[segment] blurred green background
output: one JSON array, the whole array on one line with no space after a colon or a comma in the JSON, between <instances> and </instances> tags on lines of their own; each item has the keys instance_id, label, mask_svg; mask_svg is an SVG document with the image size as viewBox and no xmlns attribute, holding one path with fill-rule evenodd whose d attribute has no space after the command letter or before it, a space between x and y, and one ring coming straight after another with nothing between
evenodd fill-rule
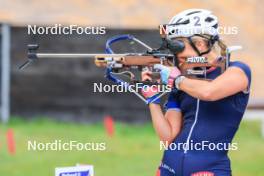
<instances>
[{"instance_id":1,"label":"blurred green background","mask_svg":"<svg viewBox=\"0 0 264 176\"><path fill-rule=\"evenodd\" d=\"M103 124L98 123L93 125L89 124L68 123L49 120L46 118L39 118L35 120L27 121L13 117L11 121L8 125L1 125L0 132L0 161L1 165L0 170L1 175L16 176L26 175L29 176L41 176L54 175L55 167L66 166L73 166L77 163L88 164L94 165L96 176L114 176L118 175L135 176L133 175L142 176L155 175L156 170L163 152L159 150L159 141L154 132L150 123L135 125L137 124L130 125L122 123L115 123L116 130L114 136L111 138L106 135ZM264 161L264 151L263 153L264 143L261 137L260 126L259 121L243 121L237 134L233 142L238 142L238 151L231 151L230 154L233 170L233 175L238 176L260 176L264 175L263 165ZM66 142L73 140L84 143L89 142L106 142L107 151L27 151L27 140L42 142L52 142L57 139ZM13 128L16 141L16 146L17 150L15 155L8 154L7 150L5 134L8 128Z\"/></svg>"},{"instance_id":2,"label":"blurred green background","mask_svg":"<svg viewBox=\"0 0 264 176\"><path fill-rule=\"evenodd\" d=\"M263 41L264 33L264 1L258 0L225 0L221 1L199 0L186 1L174 0L74 0L65 1L61 0L20 0L14 1L0 0L0 23L6 23L10 25L11 40L10 105L12 117L8 125L0 124L0 175L15 176L54 176L55 167L72 166L78 163L95 165L95 176L154 176L163 153L159 149L159 141L150 122L148 108L132 94L97 94L92 92L93 82L102 82L107 83L103 75L104 71L95 67L93 61L79 60L44 60L36 63L22 72L18 68L26 59L27 50L26 45L32 43L39 43L43 52L75 52L88 53L103 52L106 39L118 34L132 34L147 43L154 46L160 42L157 25L166 23L178 12L191 8L201 8L211 10L219 19L219 26L230 27L235 26L239 30L238 35L221 35L227 45L243 45L243 50L234 54L232 60L240 60L248 64L252 70L251 96L247 113L253 109L262 110L260 115L253 116L263 119L264 97L263 67L264 63ZM234 176L263 176L264 151L264 140L261 136L261 121L243 121L234 141L238 143L239 150L230 152L233 172ZM27 151L27 140L35 140L39 142L52 142L57 139L66 142L73 140L83 143L90 142L106 142L107 151ZM27 35L27 28L29 24L41 26L52 26L58 23L67 26L74 24L81 26L106 26L107 35ZM112 115L116 121L125 121L126 123L116 123L116 132L113 138L107 137L102 123L90 123L102 121L104 115ZM16 142L16 155L10 155L7 151L6 133L8 129L13 129ZM50 116L57 120L51 120ZM38 117L42 115L49 117Z\"/></svg>"}]
</instances>

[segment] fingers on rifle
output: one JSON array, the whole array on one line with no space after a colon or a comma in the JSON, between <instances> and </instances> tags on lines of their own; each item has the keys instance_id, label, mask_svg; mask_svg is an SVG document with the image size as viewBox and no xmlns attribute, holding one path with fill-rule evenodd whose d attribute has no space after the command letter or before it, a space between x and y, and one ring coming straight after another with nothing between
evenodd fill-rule
<instances>
[{"instance_id":1,"label":"fingers on rifle","mask_svg":"<svg viewBox=\"0 0 264 176\"><path fill-rule=\"evenodd\" d=\"M144 75L146 76L142 77L142 80L145 81L152 81L152 77L148 75Z\"/></svg>"},{"instance_id":2,"label":"fingers on rifle","mask_svg":"<svg viewBox=\"0 0 264 176\"><path fill-rule=\"evenodd\" d=\"M143 71L141 74L142 77L142 81L148 81L146 80L151 81L152 81L152 72L150 71Z\"/></svg>"}]
</instances>

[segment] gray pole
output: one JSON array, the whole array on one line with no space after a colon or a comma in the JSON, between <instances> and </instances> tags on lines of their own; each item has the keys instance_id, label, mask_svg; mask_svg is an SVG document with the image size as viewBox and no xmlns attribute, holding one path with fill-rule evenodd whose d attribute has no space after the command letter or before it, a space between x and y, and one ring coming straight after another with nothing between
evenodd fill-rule
<instances>
[{"instance_id":1,"label":"gray pole","mask_svg":"<svg viewBox=\"0 0 264 176\"><path fill-rule=\"evenodd\" d=\"M2 27L2 46L1 51L2 49L1 70L1 87L2 85L1 92L1 118L3 123L7 123L9 119L10 111L9 103L10 93L10 49L10 28L8 24L3 24Z\"/></svg>"}]
</instances>

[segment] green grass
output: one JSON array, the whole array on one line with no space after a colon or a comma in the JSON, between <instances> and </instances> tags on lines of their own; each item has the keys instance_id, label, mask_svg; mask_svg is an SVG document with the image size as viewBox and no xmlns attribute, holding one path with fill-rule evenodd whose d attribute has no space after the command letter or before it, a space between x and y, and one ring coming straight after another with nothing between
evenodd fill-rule
<instances>
[{"instance_id":1,"label":"green grass","mask_svg":"<svg viewBox=\"0 0 264 176\"><path fill-rule=\"evenodd\" d=\"M264 167L264 138L261 137L261 123L257 121L253 122L244 122L242 123L238 132L233 142L237 142L238 144L238 150L230 152L230 156L232 164L232 167L234 175L243 176L263 176L264 174L263 165Z\"/></svg>"},{"instance_id":2,"label":"green grass","mask_svg":"<svg viewBox=\"0 0 264 176\"><path fill-rule=\"evenodd\" d=\"M54 175L54 168L60 166L72 166L78 163L90 164L94 165L96 176L146 176L155 175L156 169L161 159L162 153L159 149L159 142L152 128L151 124L137 125L131 125L119 123L116 124L116 132L114 137L110 138L106 136L102 124L92 124L94 125L55 122L50 120L40 119L32 121L24 121L14 117L11 122L6 126L0 124L0 175L15 176L27 175L28 176L49 176ZM264 142L260 134L260 124L257 122L243 122L237 135L234 141L238 143L239 150L230 152L233 170L233 175L237 176L249 176L253 175L257 176L264 175L263 165L264 161ZM57 139L66 142L73 140L84 143L89 142L106 142L107 151L102 151L27 151L27 140L35 140L39 142L51 142ZM15 133L17 151L14 156L8 155L6 144L5 133L8 128L12 128Z\"/></svg>"}]
</instances>

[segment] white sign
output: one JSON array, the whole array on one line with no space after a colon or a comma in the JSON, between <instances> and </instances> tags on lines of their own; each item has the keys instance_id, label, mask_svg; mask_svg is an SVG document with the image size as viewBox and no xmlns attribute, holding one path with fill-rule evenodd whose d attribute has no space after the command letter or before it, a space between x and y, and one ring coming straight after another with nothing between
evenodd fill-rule
<instances>
[{"instance_id":1,"label":"white sign","mask_svg":"<svg viewBox=\"0 0 264 176\"><path fill-rule=\"evenodd\" d=\"M94 176L94 172L93 167L92 165L80 165L82 166L66 167L55 168L55 176Z\"/></svg>"}]
</instances>

